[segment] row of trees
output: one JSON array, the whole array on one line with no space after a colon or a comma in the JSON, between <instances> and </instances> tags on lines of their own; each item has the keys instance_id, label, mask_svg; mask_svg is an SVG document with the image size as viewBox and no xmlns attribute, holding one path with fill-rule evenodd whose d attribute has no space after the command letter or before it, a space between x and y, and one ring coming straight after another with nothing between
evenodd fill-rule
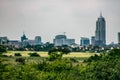
<instances>
[{"instance_id":1,"label":"row of trees","mask_svg":"<svg viewBox=\"0 0 120 80\"><path fill-rule=\"evenodd\" d=\"M48 51L54 47L54 44L48 43L44 44L43 46L43 44L41 45L29 45L22 47L17 48L8 46L8 50L12 50L25 51L27 50L32 51Z\"/></svg>"},{"instance_id":2,"label":"row of trees","mask_svg":"<svg viewBox=\"0 0 120 80\"><path fill-rule=\"evenodd\" d=\"M66 47L70 49L71 51L76 52L92 52L90 53L95 52L103 52L108 50L111 48L105 48L97 46L93 46L91 45L87 47L83 46L84 47L74 47L70 46L72 47L66 45L60 46L54 46L54 44L46 43L48 44L40 45L31 45L33 46L29 45L23 47L17 48L11 47L13 48L9 47L8 46L8 50L13 50L26 51L26 50L31 51L48 51L54 48L58 47L62 47L62 48Z\"/></svg>"}]
</instances>

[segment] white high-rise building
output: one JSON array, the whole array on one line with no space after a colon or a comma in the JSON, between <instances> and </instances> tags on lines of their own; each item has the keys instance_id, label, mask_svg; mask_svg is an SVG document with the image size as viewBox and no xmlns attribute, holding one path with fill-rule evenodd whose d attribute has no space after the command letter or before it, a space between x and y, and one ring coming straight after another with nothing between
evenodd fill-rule
<instances>
[{"instance_id":1,"label":"white high-rise building","mask_svg":"<svg viewBox=\"0 0 120 80\"><path fill-rule=\"evenodd\" d=\"M41 37L40 36L36 36L35 39L35 43L36 45L40 45L42 42L41 41Z\"/></svg>"},{"instance_id":2,"label":"white high-rise building","mask_svg":"<svg viewBox=\"0 0 120 80\"><path fill-rule=\"evenodd\" d=\"M71 46L69 45L75 44L75 39L66 39L68 38L64 35L57 35L54 40L53 43L54 41L55 46L59 46L66 45Z\"/></svg>"}]
</instances>

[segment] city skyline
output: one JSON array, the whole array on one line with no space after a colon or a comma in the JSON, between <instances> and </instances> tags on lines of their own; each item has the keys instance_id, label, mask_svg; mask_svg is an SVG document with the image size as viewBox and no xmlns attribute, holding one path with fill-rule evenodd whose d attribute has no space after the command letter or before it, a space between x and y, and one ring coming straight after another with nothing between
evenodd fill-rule
<instances>
[{"instance_id":1,"label":"city skyline","mask_svg":"<svg viewBox=\"0 0 120 80\"><path fill-rule=\"evenodd\" d=\"M65 0L67 1L62 0L58 1L54 0L48 1L50 0L24 0L26 1L20 0L10 0L12 1L6 0L0 0L0 12L1 10L0 17L0 36L8 36L9 39L15 39L20 40L21 35L22 37L23 31L24 31L27 37L27 38L32 39L35 37L33 36L41 36L43 42L47 42L50 41L51 43L55 35L60 34L64 34L62 33L66 32L66 35L70 38L75 38L77 44L79 44L80 37L88 37L90 40L91 36L95 36L96 21L100 14L100 11L102 11L102 13L106 20L106 40L107 44L111 43L112 42L118 43L117 33L120 32L119 21L120 18L119 13L120 15L119 6L120 2L119 0L113 1L115 0L104 1L106 0L91 0L91 2L89 2L89 0Z\"/></svg>"}]
</instances>

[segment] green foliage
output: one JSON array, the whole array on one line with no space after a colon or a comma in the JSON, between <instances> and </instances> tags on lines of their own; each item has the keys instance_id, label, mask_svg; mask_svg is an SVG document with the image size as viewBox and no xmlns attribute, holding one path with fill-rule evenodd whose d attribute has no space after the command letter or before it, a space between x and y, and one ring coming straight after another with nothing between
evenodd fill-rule
<instances>
[{"instance_id":1,"label":"green foliage","mask_svg":"<svg viewBox=\"0 0 120 80\"><path fill-rule=\"evenodd\" d=\"M52 61L59 59L59 61L62 57L63 53L61 52L54 52L50 54L48 58L51 62Z\"/></svg>"},{"instance_id":2,"label":"green foliage","mask_svg":"<svg viewBox=\"0 0 120 80\"><path fill-rule=\"evenodd\" d=\"M47 58L51 61L58 59L60 60L61 59L63 54L68 54L70 51L71 50L67 47L58 47L54 48L48 51L50 52L48 52L49 58Z\"/></svg>"},{"instance_id":3,"label":"green foliage","mask_svg":"<svg viewBox=\"0 0 120 80\"><path fill-rule=\"evenodd\" d=\"M111 57L119 56L120 58L120 49L114 49L110 51L109 51L108 55L113 56Z\"/></svg>"},{"instance_id":4,"label":"green foliage","mask_svg":"<svg viewBox=\"0 0 120 80\"><path fill-rule=\"evenodd\" d=\"M41 45L35 45L34 48L35 51L43 51L43 46Z\"/></svg>"},{"instance_id":5,"label":"green foliage","mask_svg":"<svg viewBox=\"0 0 120 80\"><path fill-rule=\"evenodd\" d=\"M30 57L39 57L41 56L37 53L29 53Z\"/></svg>"},{"instance_id":6,"label":"green foliage","mask_svg":"<svg viewBox=\"0 0 120 80\"><path fill-rule=\"evenodd\" d=\"M54 45L54 44L47 43L43 45L36 45L32 48L36 51L48 51L55 46Z\"/></svg>"},{"instance_id":7,"label":"green foliage","mask_svg":"<svg viewBox=\"0 0 120 80\"><path fill-rule=\"evenodd\" d=\"M63 60L59 61L60 60L56 60L54 61L49 63L49 62L44 61L39 64L34 63L22 65L4 65L3 67L3 63L1 68L0 66L0 70L2 70L2 73L0 73L1 74L0 76L0 80L72 80L70 79L74 80L77 79L77 80L81 79L79 77L79 73L78 69L76 69L73 67L72 66L71 62L67 60Z\"/></svg>"},{"instance_id":8,"label":"green foliage","mask_svg":"<svg viewBox=\"0 0 120 80\"><path fill-rule=\"evenodd\" d=\"M10 57L7 55L0 55L0 57Z\"/></svg>"},{"instance_id":9,"label":"green foliage","mask_svg":"<svg viewBox=\"0 0 120 80\"><path fill-rule=\"evenodd\" d=\"M2 45L0 45L0 53L6 52L7 51L6 46Z\"/></svg>"},{"instance_id":10,"label":"green foliage","mask_svg":"<svg viewBox=\"0 0 120 80\"><path fill-rule=\"evenodd\" d=\"M25 64L25 58L18 58L14 61L21 63L21 64Z\"/></svg>"},{"instance_id":11,"label":"green foliage","mask_svg":"<svg viewBox=\"0 0 120 80\"><path fill-rule=\"evenodd\" d=\"M84 71L81 72L83 73L81 73L84 78L85 79L92 80L90 79L99 80L120 80L120 75L119 77L120 72L120 68L117 66L120 66L120 49L114 49L110 51L109 52L109 53L102 54L99 56L94 55L96 56L94 56L89 58L88 60L89 64L88 63Z\"/></svg>"},{"instance_id":12,"label":"green foliage","mask_svg":"<svg viewBox=\"0 0 120 80\"><path fill-rule=\"evenodd\" d=\"M73 67L72 66L71 62L67 61L62 61L56 60L50 63L43 62L38 65L38 69L43 71L50 72L60 72L64 71L69 70Z\"/></svg>"},{"instance_id":13,"label":"green foliage","mask_svg":"<svg viewBox=\"0 0 120 80\"><path fill-rule=\"evenodd\" d=\"M113 49L111 50L107 53L101 53L100 55L94 54L96 55L92 56L86 60L84 61L87 62L98 61L102 60L100 61L108 61L113 59L118 58L120 57L120 49Z\"/></svg>"},{"instance_id":14,"label":"green foliage","mask_svg":"<svg viewBox=\"0 0 120 80\"><path fill-rule=\"evenodd\" d=\"M79 61L76 59L78 58L70 58L70 61L74 62L74 63Z\"/></svg>"},{"instance_id":15,"label":"green foliage","mask_svg":"<svg viewBox=\"0 0 120 80\"><path fill-rule=\"evenodd\" d=\"M0 80L2 80L2 76L5 70L5 66L2 62L2 59L0 57Z\"/></svg>"},{"instance_id":16,"label":"green foliage","mask_svg":"<svg viewBox=\"0 0 120 80\"><path fill-rule=\"evenodd\" d=\"M119 77L120 72L120 68L117 66L120 66L120 59L114 59L116 60L113 59L111 60L104 61L102 60L98 61L89 63L86 67L85 71L84 71L80 74L84 74L81 76L84 76L84 78L90 80L90 79L99 80L120 80L120 75Z\"/></svg>"},{"instance_id":17,"label":"green foliage","mask_svg":"<svg viewBox=\"0 0 120 80\"><path fill-rule=\"evenodd\" d=\"M54 48L50 50L49 51L48 53L49 55L54 52L61 52L65 54L67 54L72 51L67 47L57 47L55 48Z\"/></svg>"},{"instance_id":18,"label":"green foliage","mask_svg":"<svg viewBox=\"0 0 120 80\"><path fill-rule=\"evenodd\" d=\"M15 53L14 56L23 56L19 53Z\"/></svg>"},{"instance_id":19,"label":"green foliage","mask_svg":"<svg viewBox=\"0 0 120 80\"><path fill-rule=\"evenodd\" d=\"M90 57L86 60L83 62L88 62L97 61L101 59L102 57L102 55L98 56L96 53L95 55Z\"/></svg>"}]
</instances>

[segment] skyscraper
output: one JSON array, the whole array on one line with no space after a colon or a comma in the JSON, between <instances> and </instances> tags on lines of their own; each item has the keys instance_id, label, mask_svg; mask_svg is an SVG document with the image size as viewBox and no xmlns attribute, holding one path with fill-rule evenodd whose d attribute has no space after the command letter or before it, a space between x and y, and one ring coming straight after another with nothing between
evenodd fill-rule
<instances>
[{"instance_id":1,"label":"skyscraper","mask_svg":"<svg viewBox=\"0 0 120 80\"><path fill-rule=\"evenodd\" d=\"M23 42L27 40L28 40L28 39L24 33L23 32L23 36L21 38L21 42Z\"/></svg>"},{"instance_id":2,"label":"skyscraper","mask_svg":"<svg viewBox=\"0 0 120 80\"><path fill-rule=\"evenodd\" d=\"M118 44L120 44L120 32L118 32Z\"/></svg>"},{"instance_id":3,"label":"skyscraper","mask_svg":"<svg viewBox=\"0 0 120 80\"><path fill-rule=\"evenodd\" d=\"M100 46L105 46L106 44L106 22L103 16L102 17L102 13L100 13L100 16L96 22L96 26L95 37L95 45Z\"/></svg>"},{"instance_id":4,"label":"skyscraper","mask_svg":"<svg viewBox=\"0 0 120 80\"><path fill-rule=\"evenodd\" d=\"M21 46L23 47L28 45L27 39L28 41L28 39L24 33L23 31L23 36L21 36Z\"/></svg>"}]
</instances>

